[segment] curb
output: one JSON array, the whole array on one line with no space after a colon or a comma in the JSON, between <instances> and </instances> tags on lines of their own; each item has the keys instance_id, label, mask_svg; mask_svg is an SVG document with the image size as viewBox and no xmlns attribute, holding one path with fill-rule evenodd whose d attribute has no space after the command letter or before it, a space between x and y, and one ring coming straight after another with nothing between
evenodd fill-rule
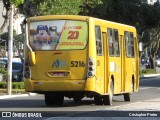
<instances>
[{"instance_id":1,"label":"curb","mask_svg":"<svg viewBox=\"0 0 160 120\"><path fill-rule=\"evenodd\" d=\"M27 94L22 94L10 95L0 95L0 99L15 98L16 97L24 97L33 96L37 94L35 93L29 93Z\"/></svg>"},{"instance_id":2,"label":"curb","mask_svg":"<svg viewBox=\"0 0 160 120\"><path fill-rule=\"evenodd\" d=\"M147 75L141 75L140 78L144 78L155 77L160 76L160 74L149 74Z\"/></svg>"}]
</instances>

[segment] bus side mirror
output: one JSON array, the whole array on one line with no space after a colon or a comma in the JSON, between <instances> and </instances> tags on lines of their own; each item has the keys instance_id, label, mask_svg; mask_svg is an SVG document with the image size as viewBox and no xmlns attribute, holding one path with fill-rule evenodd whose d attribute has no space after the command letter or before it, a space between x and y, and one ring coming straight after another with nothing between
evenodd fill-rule
<instances>
[{"instance_id":1,"label":"bus side mirror","mask_svg":"<svg viewBox=\"0 0 160 120\"><path fill-rule=\"evenodd\" d=\"M143 43L141 42L139 42L139 51L142 52L143 50Z\"/></svg>"},{"instance_id":2,"label":"bus side mirror","mask_svg":"<svg viewBox=\"0 0 160 120\"><path fill-rule=\"evenodd\" d=\"M30 65L33 66L35 65L36 61L35 56L35 52L31 51L30 50L29 55Z\"/></svg>"}]
</instances>

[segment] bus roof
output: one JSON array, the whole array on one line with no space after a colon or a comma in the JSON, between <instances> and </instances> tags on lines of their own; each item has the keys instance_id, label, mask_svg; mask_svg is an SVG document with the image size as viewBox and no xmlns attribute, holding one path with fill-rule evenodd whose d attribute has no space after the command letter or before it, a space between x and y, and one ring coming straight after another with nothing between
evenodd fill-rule
<instances>
[{"instance_id":1,"label":"bus roof","mask_svg":"<svg viewBox=\"0 0 160 120\"><path fill-rule=\"evenodd\" d=\"M129 25L116 22L105 20L97 18L91 17L95 20L97 20L105 22L112 24L114 24L127 27L134 28L136 27Z\"/></svg>"},{"instance_id":2,"label":"bus roof","mask_svg":"<svg viewBox=\"0 0 160 120\"><path fill-rule=\"evenodd\" d=\"M106 22L106 23L118 25L128 27L134 29L135 29L135 27L128 25L116 22L105 20L101 19L88 16L73 15L48 15L44 16L40 16L30 17L28 20L32 22L33 21L46 20L61 19L68 19L69 20L70 19L75 20L79 20L88 21L90 19L95 20L93 21L97 20L102 22Z\"/></svg>"}]
</instances>

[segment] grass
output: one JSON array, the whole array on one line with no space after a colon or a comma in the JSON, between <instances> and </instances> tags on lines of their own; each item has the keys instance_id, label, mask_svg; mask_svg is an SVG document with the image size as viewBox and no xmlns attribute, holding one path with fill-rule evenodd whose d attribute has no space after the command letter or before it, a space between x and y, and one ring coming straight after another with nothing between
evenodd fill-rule
<instances>
[{"instance_id":1,"label":"grass","mask_svg":"<svg viewBox=\"0 0 160 120\"><path fill-rule=\"evenodd\" d=\"M156 69L145 69L140 71L140 75L151 74L157 74Z\"/></svg>"},{"instance_id":2,"label":"grass","mask_svg":"<svg viewBox=\"0 0 160 120\"><path fill-rule=\"evenodd\" d=\"M22 94L26 93L25 90L26 89L12 89L12 94ZM0 89L0 94L6 94L7 93L7 89Z\"/></svg>"}]
</instances>

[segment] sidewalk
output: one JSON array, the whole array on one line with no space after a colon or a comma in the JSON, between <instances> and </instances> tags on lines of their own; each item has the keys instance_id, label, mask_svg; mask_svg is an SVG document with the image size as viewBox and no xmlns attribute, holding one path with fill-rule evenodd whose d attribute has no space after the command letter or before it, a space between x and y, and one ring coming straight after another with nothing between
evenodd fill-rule
<instances>
[{"instance_id":1,"label":"sidewalk","mask_svg":"<svg viewBox=\"0 0 160 120\"><path fill-rule=\"evenodd\" d=\"M25 93L27 94L22 94L20 93L8 95L0 93L0 99L4 99L18 97L22 97L33 96L37 94L35 93L27 93L29 94Z\"/></svg>"},{"instance_id":2,"label":"sidewalk","mask_svg":"<svg viewBox=\"0 0 160 120\"><path fill-rule=\"evenodd\" d=\"M115 110L130 111L157 111L158 112L159 111L160 113L160 98L155 98L157 99L153 99L141 101L133 103L131 103L126 105L122 105L109 108L106 110L110 109L111 110Z\"/></svg>"}]
</instances>

